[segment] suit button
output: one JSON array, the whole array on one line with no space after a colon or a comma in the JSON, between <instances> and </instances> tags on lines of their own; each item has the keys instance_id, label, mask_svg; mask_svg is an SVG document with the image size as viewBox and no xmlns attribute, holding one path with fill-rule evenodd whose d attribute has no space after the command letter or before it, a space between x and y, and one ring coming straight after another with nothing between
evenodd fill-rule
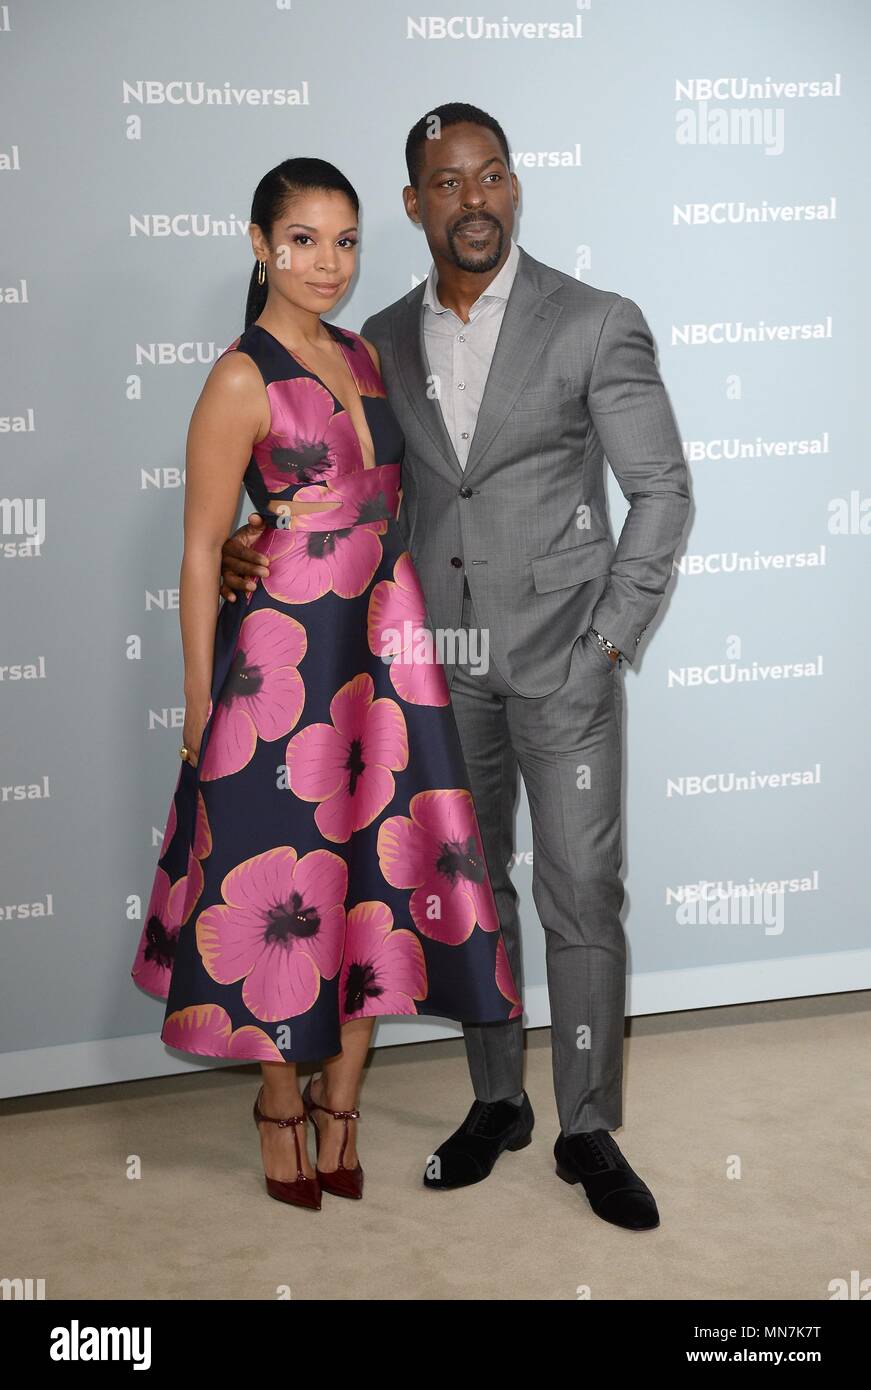
<instances>
[{"instance_id":1,"label":"suit button","mask_svg":"<svg viewBox=\"0 0 871 1390\"><path fill-rule=\"evenodd\" d=\"M462 558L455 556L452 557L450 562L453 567L458 568L462 567Z\"/></svg>"},{"instance_id":2,"label":"suit button","mask_svg":"<svg viewBox=\"0 0 871 1390\"><path fill-rule=\"evenodd\" d=\"M459 491L459 497L466 499L470 498L473 494L472 489L467 486L463 486Z\"/></svg>"}]
</instances>

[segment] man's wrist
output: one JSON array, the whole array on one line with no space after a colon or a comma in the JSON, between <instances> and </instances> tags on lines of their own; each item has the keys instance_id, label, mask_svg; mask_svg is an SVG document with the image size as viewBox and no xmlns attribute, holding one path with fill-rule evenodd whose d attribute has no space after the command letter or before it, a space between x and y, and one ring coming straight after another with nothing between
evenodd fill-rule
<instances>
[{"instance_id":1,"label":"man's wrist","mask_svg":"<svg viewBox=\"0 0 871 1390\"><path fill-rule=\"evenodd\" d=\"M607 638L597 630L591 626L590 631L597 640L602 649L612 660L616 662L620 660L622 655L620 649Z\"/></svg>"}]
</instances>

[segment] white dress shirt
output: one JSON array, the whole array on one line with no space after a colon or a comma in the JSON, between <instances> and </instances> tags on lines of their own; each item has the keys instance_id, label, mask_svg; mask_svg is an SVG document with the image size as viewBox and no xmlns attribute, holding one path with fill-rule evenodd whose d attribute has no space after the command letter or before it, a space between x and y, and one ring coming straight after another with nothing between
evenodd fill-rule
<instances>
[{"instance_id":1,"label":"white dress shirt","mask_svg":"<svg viewBox=\"0 0 871 1390\"><path fill-rule=\"evenodd\" d=\"M465 468L481 402L508 298L515 276L519 259L518 244L512 239L508 256L500 271L469 309L470 322L466 325L452 310L440 304L436 289L437 275L435 264L431 265L422 302L423 328L429 375L433 379L445 424L461 466Z\"/></svg>"}]
</instances>

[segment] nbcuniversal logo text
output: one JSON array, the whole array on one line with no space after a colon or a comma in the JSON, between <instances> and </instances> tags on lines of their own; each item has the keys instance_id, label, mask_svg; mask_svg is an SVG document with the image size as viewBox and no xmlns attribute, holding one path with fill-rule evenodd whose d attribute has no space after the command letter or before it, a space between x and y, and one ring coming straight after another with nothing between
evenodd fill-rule
<instances>
[{"instance_id":1,"label":"nbcuniversal logo text","mask_svg":"<svg viewBox=\"0 0 871 1390\"><path fill-rule=\"evenodd\" d=\"M133 238L141 236L151 238L174 237L244 237L248 235L249 222L232 213L220 218L210 213L180 212L176 213L159 212L128 215L129 236Z\"/></svg>"},{"instance_id":2,"label":"nbcuniversal logo text","mask_svg":"<svg viewBox=\"0 0 871 1390\"><path fill-rule=\"evenodd\" d=\"M783 770L775 772L758 772L754 769L747 773L738 773L734 771L712 772L704 774L691 774L666 778L666 798L754 792L821 784L821 765L818 761L812 768Z\"/></svg>"},{"instance_id":3,"label":"nbcuniversal logo text","mask_svg":"<svg viewBox=\"0 0 871 1390\"><path fill-rule=\"evenodd\" d=\"M23 413L6 416L0 416L0 433L20 433L35 432L35 413L33 407L27 407Z\"/></svg>"},{"instance_id":4,"label":"nbcuniversal logo text","mask_svg":"<svg viewBox=\"0 0 871 1390\"><path fill-rule=\"evenodd\" d=\"M580 40L583 36L581 11L590 9L592 0L575 0L575 14L569 19L550 18L543 20L512 19L506 14L495 20L479 15L430 15L406 16L406 38L410 40L440 41L444 40L463 41L543 40L552 39Z\"/></svg>"},{"instance_id":5,"label":"nbcuniversal logo text","mask_svg":"<svg viewBox=\"0 0 871 1390\"><path fill-rule=\"evenodd\" d=\"M729 225L746 226L764 223L783 223L837 220L837 204L834 194L825 202L786 205L770 204L764 198L760 204L749 204L741 200L674 204L672 211L672 225L707 226Z\"/></svg>"},{"instance_id":6,"label":"nbcuniversal logo text","mask_svg":"<svg viewBox=\"0 0 871 1390\"><path fill-rule=\"evenodd\" d=\"M800 439L774 440L758 436L754 439L727 438L683 441L683 451L686 462L755 460L774 458L829 454L830 450L829 433L825 431L819 436Z\"/></svg>"},{"instance_id":7,"label":"nbcuniversal logo text","mask_svg":"<svg viewBox=\"0 0 871 1390\"><path fill-rule=\"evenodd\" d=\"M710 880L700 880L690 883L665 886L665 905L670 907L701 899L713 902L721 898L737 897L762 892L788 894L818 892L820 885L820 871L815 867L810 872L798 877L763 880L758 880L754 877L743 881L736 881L732 879Z\"/></svg>"},{"instance_id":8,"label":"nbcuniversal logo text","mask_svg":"<svg viewBox=\"0 0 871 1390\"><path fill-rule=\"evenodd\" d=\"M190 340L176 343L167 341L162 342L136 343L134 349L136 366L208 365L216 359L220 351L215 343Z\"/></svg>"},{"instance_id":9,"label":"nbcuniversal logo text","mask_svg":"<svg viewBox=\"0 0 871 1390\"><path fill-rule=\"evenodd\" d=\"M706 554L687 554L673 562L673 571L683 576L694 576L715 574L760 573L772 570L778 571L825 567L827 563L825 544L821 544L817 550L806 552L793 552L765 553L755 550L751 553L725 552Z\"/></svg>"},{"instance_id":10,"label":"nbcuniversal logo text","mask_svg":"<svg viewBox=\"0 0 871 1390\"><path fill-rule=\"evenodd\" d=\"M755 660L745 665L733 660L699 666L668 667L666 680L667 688L695 688L703 686L715 686L819 677L823 677L823 656L819 653L815 659L801 662L771 663L761 663Z\"/></svg>"},{"instance_id":11,"label":"nbcuniversal logo text","mask_svg":"<svg viewBox=\"0 0 871 1390\"><path fill-rule=\"evenodd\" d=\"M767 156L778 156L784 152L785 107L773 103L805 98L814 99L841 96L841 74L835 74L832 78L823 80L781 81L767 77L760 82L744 77L695 78L675 81L675 102L692 103L681 106L676 113L675 140L679 145L746 146L762 148ZM751 101L756 105L730 104Z\"/></svg>"},{"instance_id":12,"label":"nbcuniversal logo text","mask_svg":"<svg viewBox=\"0 0 871 1390\"><path fill-rule=\"evenodd\" d=\"M786 324L769 324L763 319L751 324L743 321L726 322L673 324L671 332L671 346L712 346L744 344L744 345L791 341L807 341L833 338L833 316L827 316L823 321Z\"/></svg>"},{"instance_id":13,"label":"nbcuniversal logo text","mask_svg":"<svg viewBox=\"0 0 871 1390\"><path fill-rule=\"evenodd\" d=\"M238 107L245 106L301 106L310 104L308 80L301 81L300 87L285 89L234 87L229 81L213 87L200 80L173 80L169 81L140 79L132 81L122 79L122 104L143 106L166 105L201 105Z\"/></svg>"}]
</instances>

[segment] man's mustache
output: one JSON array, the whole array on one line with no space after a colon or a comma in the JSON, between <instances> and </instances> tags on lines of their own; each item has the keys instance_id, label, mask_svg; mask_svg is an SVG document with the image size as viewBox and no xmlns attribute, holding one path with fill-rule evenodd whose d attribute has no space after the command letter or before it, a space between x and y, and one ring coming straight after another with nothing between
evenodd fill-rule
<instances>
[{"instance_id":1,"label":"man's mustache","mask_svg":"<svg viewBox=\"0 0 871 1390\"><path fill-rule=\"evenodd\" d=\"M451 229L451 237L465 226L480 223L489 223L501 230L501 224L496 218L486 215L479 215L465 218Z\"/></svg>"}]
</instances>

